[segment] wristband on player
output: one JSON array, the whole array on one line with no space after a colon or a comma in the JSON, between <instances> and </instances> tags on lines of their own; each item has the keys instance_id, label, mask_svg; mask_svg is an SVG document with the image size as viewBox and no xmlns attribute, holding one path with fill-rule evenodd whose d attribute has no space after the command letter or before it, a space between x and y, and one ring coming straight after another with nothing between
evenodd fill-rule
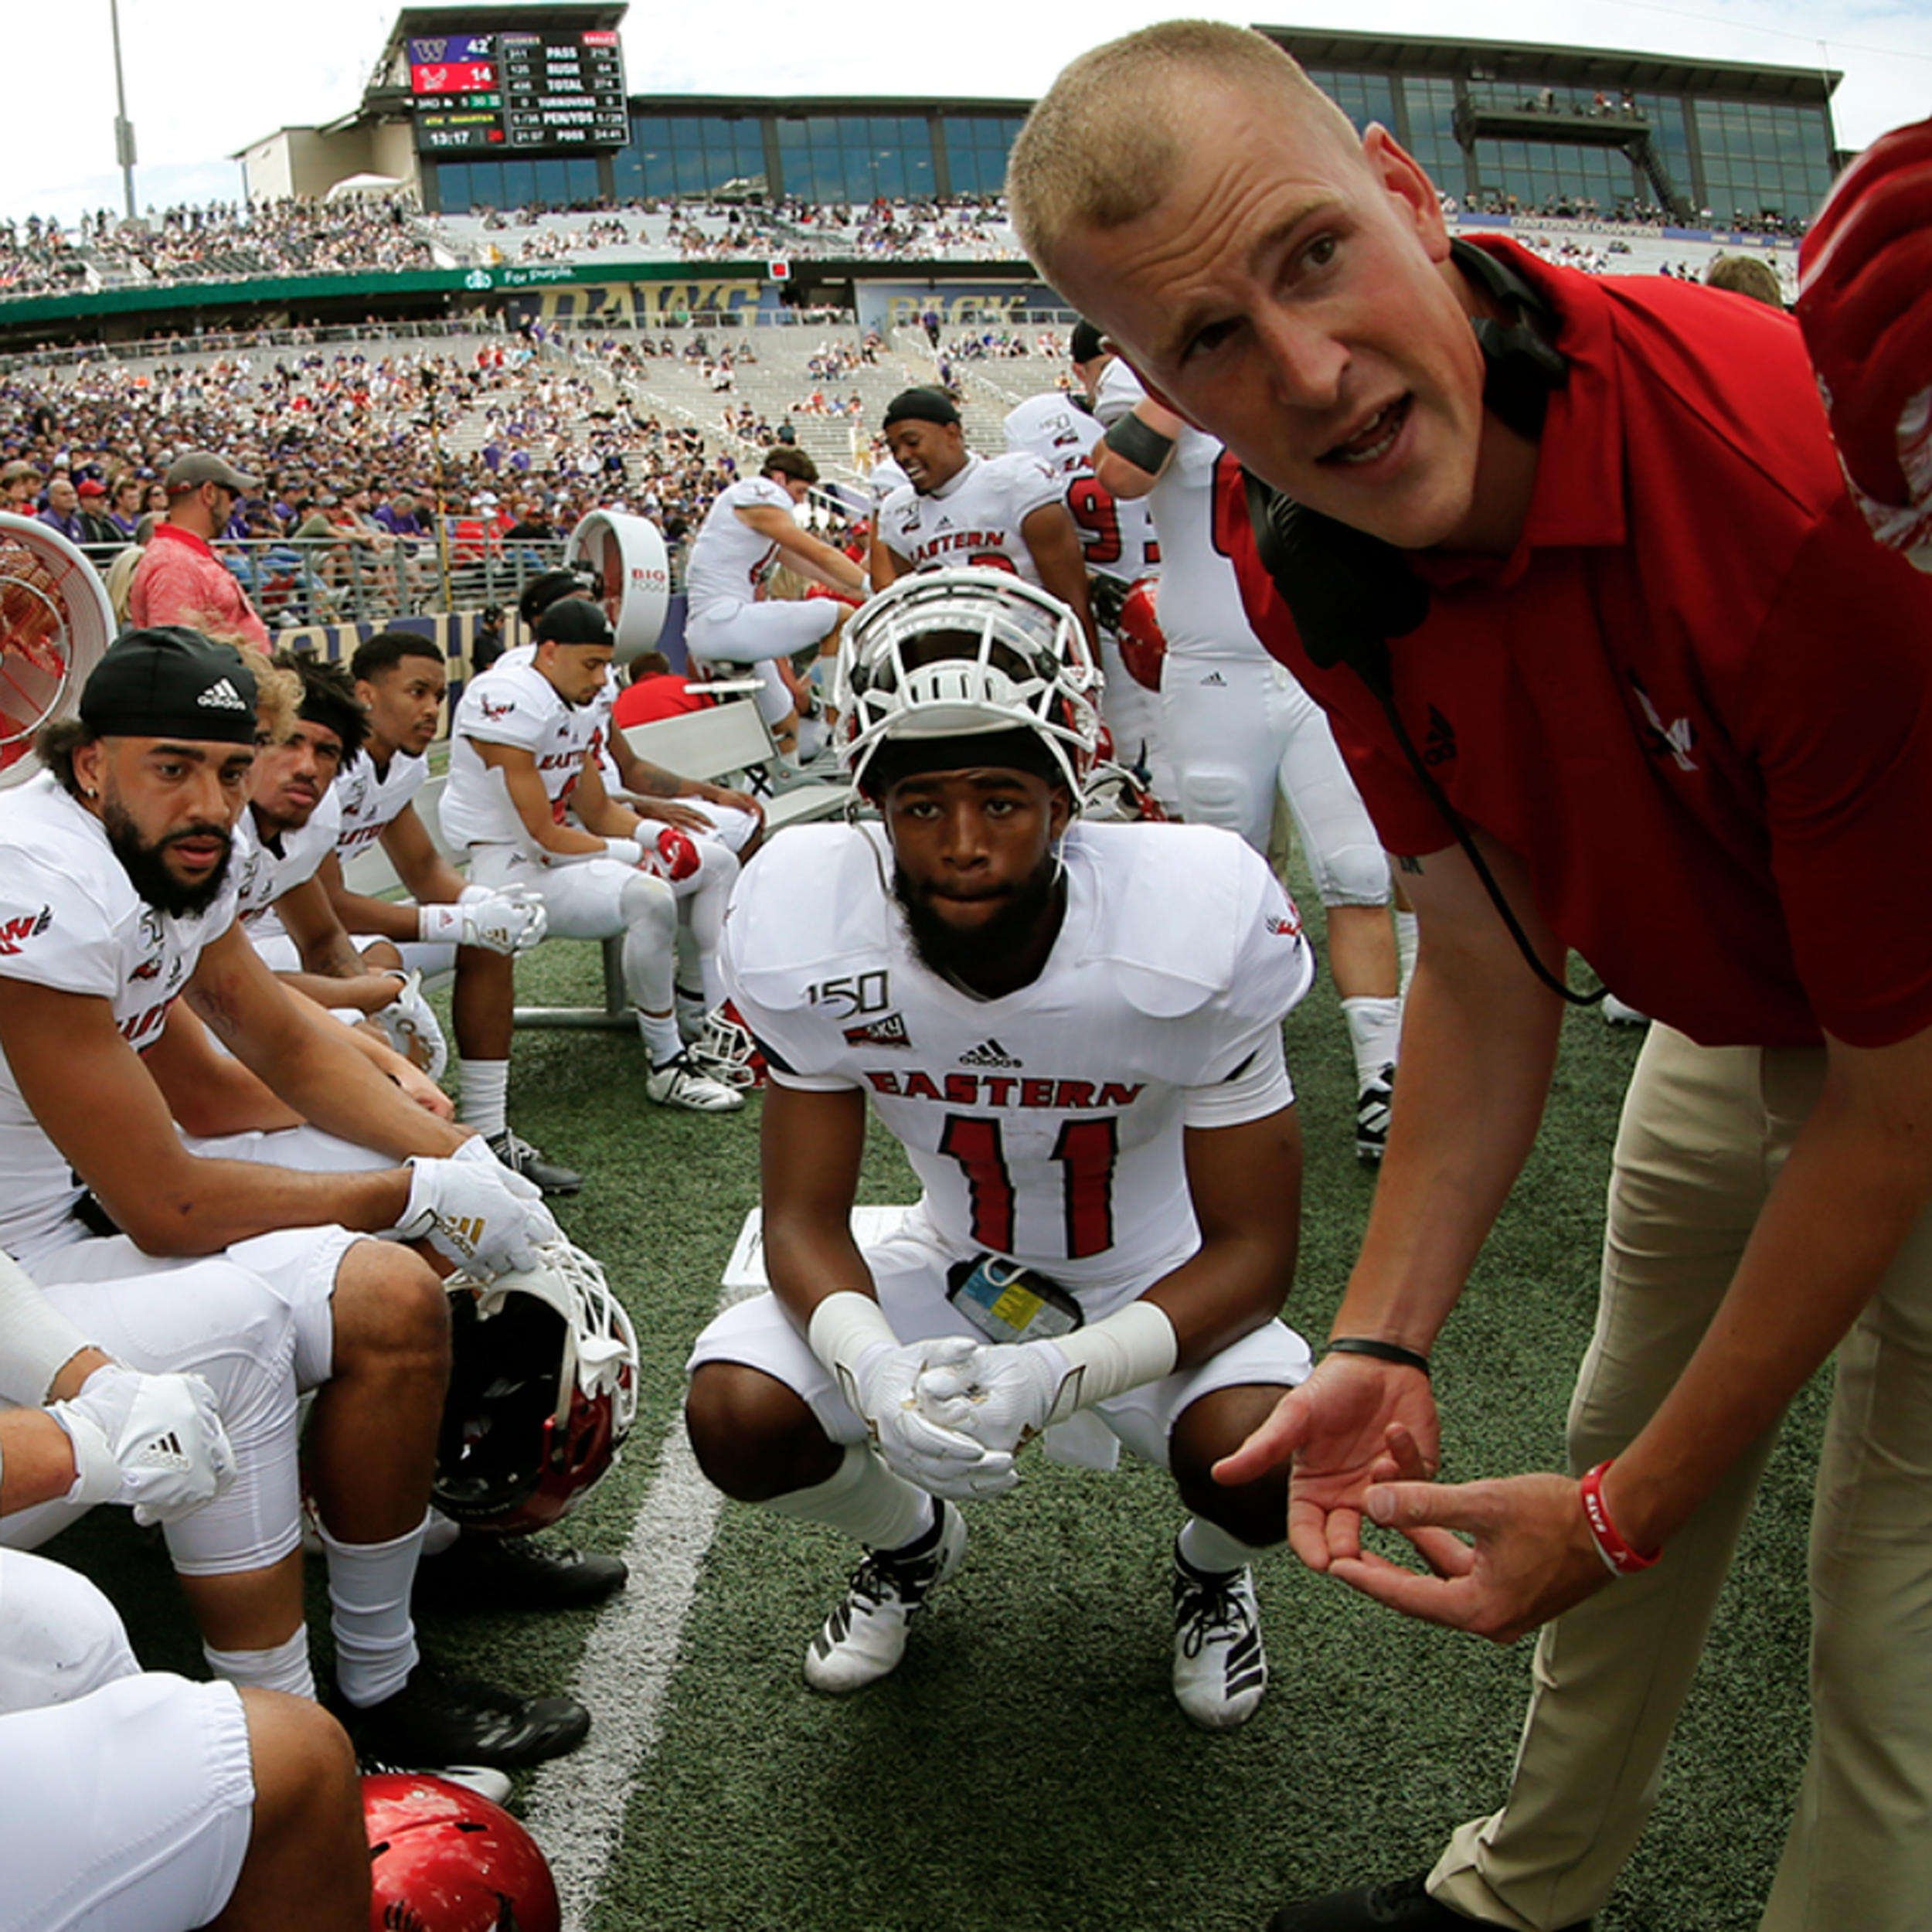
<instances>
[{"instance_id":1,"label":"wristband on player","mask_svg":"<svg viewBox=\"0 0 1932 1932\"><path fill-rule=\"evenodd\" d=\"M1109 449L1150 476L1158 474L1175 447L1174 439L1157 430L1131 411L1107 427L1103 438Z\"/></svg>"},{"instance_id":2,"label":"wristband on player","mask_svg":"<svg viewBox=\"0 0 1932 1932\"><path fill-rule=\"evenodd\" d=\"M854 1290L843 1290L825 1298L813 1311L806 1338L813 1353L835 1375L850 1406L862 1417L866 1412L859 1393L864 1382L861 1372L866 1358L879 1349L898 1349L900 1340L875 1298Z\"/></svg>"},{"instance_id":3,"label":"wristband on player","mask_svg":"<svg viewBox=\"0 0 1932 1932\"><path fill-rule=\"evenodd\" d=\"M635 867L642 863L643 848L637 839L628 838L614 838L605 839L605 855L627 866Z\"/></svg>"},{"instance_id":4,"label":"wristband on player","mask_svg":"<svg viewBox=\"0 0 1932 1932\"><path fill-rule=\"evenodd\" d=\"M1324 1352L1355 1355L1393 1365L1414 1369L1428 1377L1431 1372L1429 1356L1399 1344L1372 1338L1344 1336L1329 1338Z\"/></svg>"},{"instance_id":5,"label":"wristband on player","mask_svg":"<svg viewBox=\"0 0 1932 1932\"><path fill-rule=\"evenodd\" d=\"M1178 1361L1178 1340L1171 1320L1158 1306L1140 1298L1108 1317L1060 1335L1044 1344L1063 1356L1068 1367L1047 1420L1049 1427L1065 1420L1076 1411L1171 1375Z\"/></svg>"},{"instance_id":6,"label":"wristband on player","mask_svg":"<svg viewBox=\"0 0 1932 1932\"><path fill-rule=\"evenodd\" d=\"M432 944L461 941L464 923L463 908L458 904L427 903L418 906L419 941Z\"/></svg>"},{"instance_id":7,"label":"wristband on player","mask_svg":"<svg viewBox=\"0 0 1932 1932\"><path fill-rule=\"evenodd\" d=\"M26 1274L9 1257L0 1253L0 1399L19 1406L41 1406L60 1370L77 1355L93 1345L77 1327L53 1305Z\"/></svg>"},{"instance_id":8,"label":"wristband on player","mask_svg":"<svg viewBox=\"0 0 1932 1932\"><path fill-rule=\"evenodd\" d=\"M1607 1459L1590 1470L1580 1481L1581 1500L1586 1522L1597 1553L1614 1576L1634 1574L1652 1566L1660 1560L1661 1550L1646 1554L1638 1552L1624 1540L1612 1522L1602 1488L1604 1478L1612 1464Z\"/></svg>"}]
</instances>

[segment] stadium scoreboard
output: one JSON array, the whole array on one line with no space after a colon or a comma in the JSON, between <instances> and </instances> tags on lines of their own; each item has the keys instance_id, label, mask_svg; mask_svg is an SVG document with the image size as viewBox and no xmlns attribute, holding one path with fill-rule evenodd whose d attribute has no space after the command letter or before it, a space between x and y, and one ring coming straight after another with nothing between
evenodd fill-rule
<instances>
[{"instance_id":1,"label":"stadium scoreboard","mask_svg":"<svg viewBox=\"0 0 1932 1932\"><path fill-rule=\"evenodd\" d=\"M531 31L450 35L409 40L408 52L418 151L446 154L487 151L528 155L607 151L626 145L631 131L618 34L607 30L575 32Z\"/></svg>"}]
</instances>

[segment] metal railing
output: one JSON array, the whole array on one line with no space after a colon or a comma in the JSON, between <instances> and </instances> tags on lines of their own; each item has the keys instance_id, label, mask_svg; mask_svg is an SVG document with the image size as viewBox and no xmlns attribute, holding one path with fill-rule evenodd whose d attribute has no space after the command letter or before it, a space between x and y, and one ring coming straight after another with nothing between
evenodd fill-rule
<instances>
[{"instance_id":1,"label":"metal railing","mask_svg":"<svg viewBox=\"0 0 1932 1932\"><path fill-rule=\"evenodd\" d=\"M342 539L277 538L223 542L216 549L271 631L346 621L386 624L403 616L498 606L512 611L531 578L562 564L565 546L562 540L506 542L454 522L434 537L403 539L381 549L345 536Z\"/></svg>"}]
</instances>

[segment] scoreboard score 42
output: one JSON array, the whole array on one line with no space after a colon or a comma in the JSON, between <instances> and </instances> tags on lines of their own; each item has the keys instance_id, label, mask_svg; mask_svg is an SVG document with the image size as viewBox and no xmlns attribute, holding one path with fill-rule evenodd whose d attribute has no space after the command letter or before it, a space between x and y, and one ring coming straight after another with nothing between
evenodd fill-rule
<instances>
[{"instance_id":1,"label":"scoreboard score 42","mask_svg":"<svg viewBox=\"0 0 1932 1932\"><path fill-rule=\"evenodd\" d=\"M628 142L630 127L619 39L615 30L460 33L409 40L408 52L419 151L505 151L529 154L614 150Z\"/></svg>"}]
</instances>

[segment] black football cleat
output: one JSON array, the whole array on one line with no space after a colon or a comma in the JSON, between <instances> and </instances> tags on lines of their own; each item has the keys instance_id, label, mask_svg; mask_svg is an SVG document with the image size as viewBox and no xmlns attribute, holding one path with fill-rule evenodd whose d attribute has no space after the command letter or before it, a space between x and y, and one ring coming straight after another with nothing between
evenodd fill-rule
<instances>
[{"instance_id":1,"label":"black football cleat","mask_svg":"<svg viewBox=\"0 0 1932 1932\"><path fill-rule=\"evenodd\" d=\"M507 1610L553 1611L580 1609L600 1603L626 1585L628 1566L618 1556L466 1531L447 1550L419 1563L413 1600L417 1606L444 1613Z\"/></svg>"}]
</instances>

